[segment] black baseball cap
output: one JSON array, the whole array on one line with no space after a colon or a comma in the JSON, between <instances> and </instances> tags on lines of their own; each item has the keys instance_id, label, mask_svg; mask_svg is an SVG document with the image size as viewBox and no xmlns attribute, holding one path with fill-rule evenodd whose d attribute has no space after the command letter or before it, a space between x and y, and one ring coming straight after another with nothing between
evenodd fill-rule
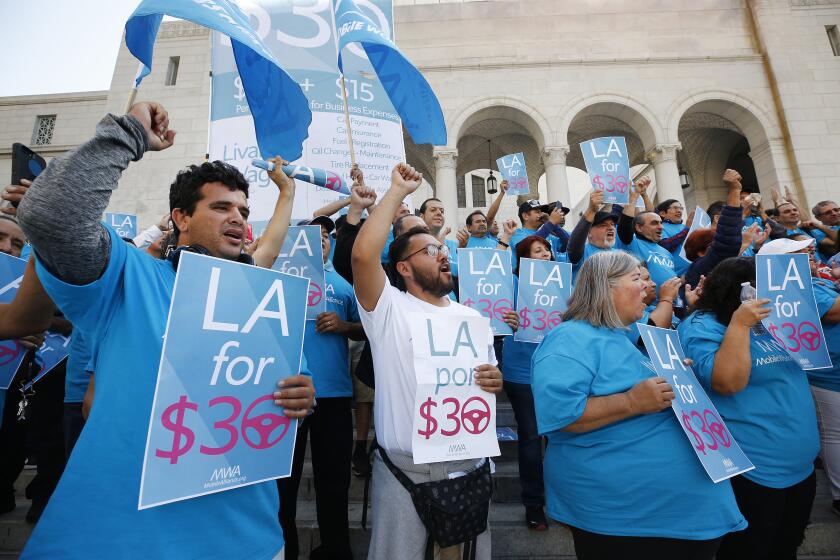
<instances>
[{"instance_id":1,"label":"black baseball cap","mask_svg":"<svg viewBox=\"0 0 840 560\"><path fill-rule=\"evenodd\" d=\"M617 216L613 213L602 211L597 211L593 219L592 226L597 225L604 222L604 221L611 220L615 223L617 220Z\"/></svg>"},{"instance_id":2,"label":"black baseball cap","mask_svg":"<svg viewBox=\"0 0 840 560\"><path fill-rule=\"evenodd\" d=\"M555 207L559 206L562 212L567 215L569 214L570 210L569 208L562 205L562 202L558 201L556 202L550 203L546 205L547 209L546 212L549 213L554 210Z\"/></svg>"},{"instance_id":3,"label":"black baseball cap","mask_svg":"<svg viewBox=\"0 0 840 560\"><path fill-rule=\"evenodd\" d=\"M544 212L549 213L550 211L550 205L546 204L541 204L538 200L530 199L523 203L519 207L519 216L526 212L536 209L540 209Z\"/></svg>"},{"instance_id":4,"label":"black baseball cap","mask_svg":"<svg viewBox=\"0 0 840 560\"><path fill-rule=\"evenodd\" d=\"M329 217L324 215L320 215L310 220L303 220L297 225L317 225L326 227L328 233L332 233L335 229L335 224L333 220Z\"/></svg>"}]
</instances>

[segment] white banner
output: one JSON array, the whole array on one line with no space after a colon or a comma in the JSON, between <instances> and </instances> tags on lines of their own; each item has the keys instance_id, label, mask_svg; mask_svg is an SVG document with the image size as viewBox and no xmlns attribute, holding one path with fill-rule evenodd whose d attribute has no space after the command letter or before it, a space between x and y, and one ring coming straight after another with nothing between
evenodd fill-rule
<instances>
[{"instance_id":1,"label":"white banner","mask_svg":"<svg viewBox=\"0 0 840 560\"><path fill-rule=\"evenodd\" d=\"M275 55L284 69L298 82L309 100L313 119L301 158L293 163L329 170L340 176L350 185L350 161L337 62L337 43L334 28L332 0L314 0L308 3L240 0L239 5L250 17L258 34ZM251 222L256 233L262 232L273 211L278 191L265 171L251 165L251 159L259 158L252 120L234 61L229 39L218 33L212 33L212 96L209 150L210 159L225 161L238 167L250 182ZM365 182L381 195L390 187L390 172L394 165L406 160L401 122L374 73L361 47L352 44L343 52L346 85L356 159L365 176ZM293 212L293 219L311 218L313 211L342 196L328 189L298 181ZM392 0L357 0L357 5L388 34L393 34Z\"/></svg>"},{"instance_id":2,"label":"white banner","mask_svg":"<svg viewBox=\"0 0 840 560\"><path fill-rule=\"evenodd\" d=\"M413 459L416 464L496 456L500 454L496 433L496 406L495 395L485 391L475 384L474 367L487 363L490 340L489 320L484 317L461 317L433 314L414 313L411 322L415 372L417 385L413 418L412 443Z\"/></svg>"}]
</instances>

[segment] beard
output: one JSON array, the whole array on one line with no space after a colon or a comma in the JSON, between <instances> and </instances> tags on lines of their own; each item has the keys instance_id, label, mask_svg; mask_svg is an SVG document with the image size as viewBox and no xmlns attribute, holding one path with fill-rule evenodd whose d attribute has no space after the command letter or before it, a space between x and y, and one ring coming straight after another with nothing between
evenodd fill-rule
<instances>
[{"instance_id":1,"label":"beard","mask_svg":"<svg viewBox=\"0 0 840 560\"><path fill-rule=\"evenodd\" d=\"M415 270L414 278L418 286L425 292L437 297L442 297L448 295L454 289L454 282L450 274L448 281L439 270L432 272L428 272L420 270Z\"/></svg>"}]
</instances>

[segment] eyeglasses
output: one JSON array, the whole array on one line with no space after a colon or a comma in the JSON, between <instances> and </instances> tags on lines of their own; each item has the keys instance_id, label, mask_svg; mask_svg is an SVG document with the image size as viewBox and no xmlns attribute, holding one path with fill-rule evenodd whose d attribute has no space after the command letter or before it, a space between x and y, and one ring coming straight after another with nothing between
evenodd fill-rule
<instances>
[{"instance_id":1,"label":"eyeglasses","mask_svg":"<svg viewBox=\"0 0 840 560\"><path fill-rule=\"evenodd\" d=\"M440 254L448 258L450 254L450 248L446 245L441 245L429 244L401 259L401 261L405 261L417 254L421 252L425 251L430 257L435 258Z\"/></svg>"}]
</instances>

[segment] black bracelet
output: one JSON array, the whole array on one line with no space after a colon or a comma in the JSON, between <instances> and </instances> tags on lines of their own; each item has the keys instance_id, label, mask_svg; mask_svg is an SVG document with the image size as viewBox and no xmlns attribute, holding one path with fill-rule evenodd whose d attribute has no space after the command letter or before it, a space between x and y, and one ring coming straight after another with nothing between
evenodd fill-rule
<instances>
[{"instance_id":1,"label":"black bracelet","mask_svg":"<svg viewBox=\"0 0 840 560\"><path fill-rule=\"evenodd\" d=\"M503 246L507 248L509 248L510 247L508 243L502 242L504 241L499 240L498 243L498 244Z\"/></svg>"}]
</instances>

